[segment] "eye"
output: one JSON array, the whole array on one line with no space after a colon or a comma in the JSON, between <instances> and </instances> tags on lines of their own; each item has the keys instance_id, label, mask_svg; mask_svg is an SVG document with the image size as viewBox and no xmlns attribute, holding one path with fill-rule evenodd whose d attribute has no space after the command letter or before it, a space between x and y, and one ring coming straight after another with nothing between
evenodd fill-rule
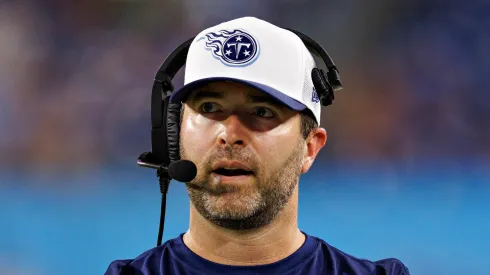
<instances>
[{"instance_id":1,"label":"eye","mask_svg":"<svg viewBox=\"0 0 490 275\"><path fill-rule=\"evenodd\" d=\"M205 113L210 113L215 112L219 110L219 105L215 103L211 102L206 102L201 105L200 110Z\"/></svg>"},{"instance_id":2,"label":"eye","mask_svg":"<svg viewBox=\"0 0 490 275\"><path fill-rule=\"evenodd\" d=\"M264 107L257 107L256 110L256 115L260 117L266 118L270 118L274 117L275 114L274 113L271 109Z\"/></svg>"}]
</instances>

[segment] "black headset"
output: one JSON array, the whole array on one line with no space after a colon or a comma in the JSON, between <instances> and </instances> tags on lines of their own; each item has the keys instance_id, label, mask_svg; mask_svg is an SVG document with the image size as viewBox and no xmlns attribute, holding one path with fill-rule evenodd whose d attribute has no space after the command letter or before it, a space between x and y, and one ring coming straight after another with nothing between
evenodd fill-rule
<instances>
[{"instance_id":1,"label":"black headset","mask_svg":"<svg viewBox=\"0 0 490 275\"><path fill-rule=\"evenodd\" d=\"M150 162L158 166L162 165L168 167L170 163L180 159L179 146L180 121L181 103L170 103L170 96L174 89L172 80L180 69L185 65L188 51L191 44L195 37L189 39L176 48L165 60L156 74L151 95L151 121L152 125L151 138L151 145L152 149ZM291 29L286 29L297 35L303 42L307 48L322 59L325 64L328 71L318 68L314 68L311 73L312 81L319 98L322 106L327 106L331 104L334 98L334 92L341 90L342 86L339 73L333 61L328 54L317 42L301 32Z\"/></svg>"},{"instance_id":2,"label":"black headset","mask_svg":"<svg viewBox=\"0 0 490 275\"><path fill-rule=\"evenodd\" d=\"M170 103L170 96L174 90L172 80L180 69L185 65L189 48L195 37L192 37L176 48L165 60L156 74L152 89L151 100L151 121L152 125L151 138L151 152L146 152L140 155L138 159L138 164L145 167L154 168L158 169L157 174L160 180L160 190L162 194L162 204L160 222L160 227L157 245L161 244L165 214L166 195L170 179L168 175L170 164L180 160L179 142L181 110L182 103ZM311 52L322 59L328 71L318 68L313 68L311 74L313 84L320 100L321 106L327 106L331 104L334 99L334 92L341 90L342 86L339 73L333 61L327 53L317 42L301 32L286 28L290 31L297 35Z\"/></svg>"}]
</instances>

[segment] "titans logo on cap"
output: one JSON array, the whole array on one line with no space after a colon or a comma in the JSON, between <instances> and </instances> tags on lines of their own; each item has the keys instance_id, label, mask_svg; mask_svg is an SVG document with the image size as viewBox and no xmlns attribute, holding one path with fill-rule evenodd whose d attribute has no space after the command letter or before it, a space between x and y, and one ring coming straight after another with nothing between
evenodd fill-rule
<instances>
[{"instance_id":1,"label":"titans logo on cap","mask_svg":"<svg viewBox=\"0 0 490 275\"><path fill-rule=\"evenodd\" d=\"M220 60L224 64L228 66L246 66L251 64L255 61L259 54L259 46L256 40L249 34L241 30L234 30L232 31L222 30L217 32L211 32L200 38L199 40L204 39L206 40L205 44L205 48L211 51L214 57Z\"/></svg>"}]
</instances>

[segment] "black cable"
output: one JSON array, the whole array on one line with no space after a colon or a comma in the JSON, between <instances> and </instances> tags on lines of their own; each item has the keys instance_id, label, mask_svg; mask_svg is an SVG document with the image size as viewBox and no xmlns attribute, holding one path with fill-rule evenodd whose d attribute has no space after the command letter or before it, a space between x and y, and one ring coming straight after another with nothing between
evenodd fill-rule
<instances>
[{"instance_id":1,"label":"black cable","mask_svg":"<svg viewBox=\"0 0 490 275\"><path fill-rule=\"evenodd\" d=\"M165 168L159 168L157 171L157 175L159 179L160 190L162 195L161 202L160 220L158 236L157 242L157 246L160 246L162 243L162 239L163 235L165 218L166 210L166 196L168 191L170 180L168 173Z\"/></svg>"}]
</instances>

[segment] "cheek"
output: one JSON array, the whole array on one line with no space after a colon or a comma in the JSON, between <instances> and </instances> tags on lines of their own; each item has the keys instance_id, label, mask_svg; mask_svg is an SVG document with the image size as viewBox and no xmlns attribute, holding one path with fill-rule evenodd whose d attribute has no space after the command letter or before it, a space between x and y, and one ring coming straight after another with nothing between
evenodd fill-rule
<instances>
[{"instance_id":1,"label":"cheek","mask_svg":"<svg viewBox=\"0 0 490 275\"><path fill-rule=\"evenodd\" d=\"M180 134L182 145L188 158L197 164L199 161L206 153L213 144L215 140L213 132L213 128L209 120L206 120L202 117L197 116L193 114L184 113L183 120L181 126L181 130Z\"/></svg>"},{"instance_id":2,"label":"cheek","mask_svg":"<svg viewBox=\"0 0 490 275\"><path fill-rule=\"evenodd\" d=\"M257 156L262 164L264 165L264 172L269 173L280 168L292 153L298 144L298 137L292 125L285 124L265 133L257 133L256 144L255 148L257 152Z\"/></svg>"}]
</instances>

